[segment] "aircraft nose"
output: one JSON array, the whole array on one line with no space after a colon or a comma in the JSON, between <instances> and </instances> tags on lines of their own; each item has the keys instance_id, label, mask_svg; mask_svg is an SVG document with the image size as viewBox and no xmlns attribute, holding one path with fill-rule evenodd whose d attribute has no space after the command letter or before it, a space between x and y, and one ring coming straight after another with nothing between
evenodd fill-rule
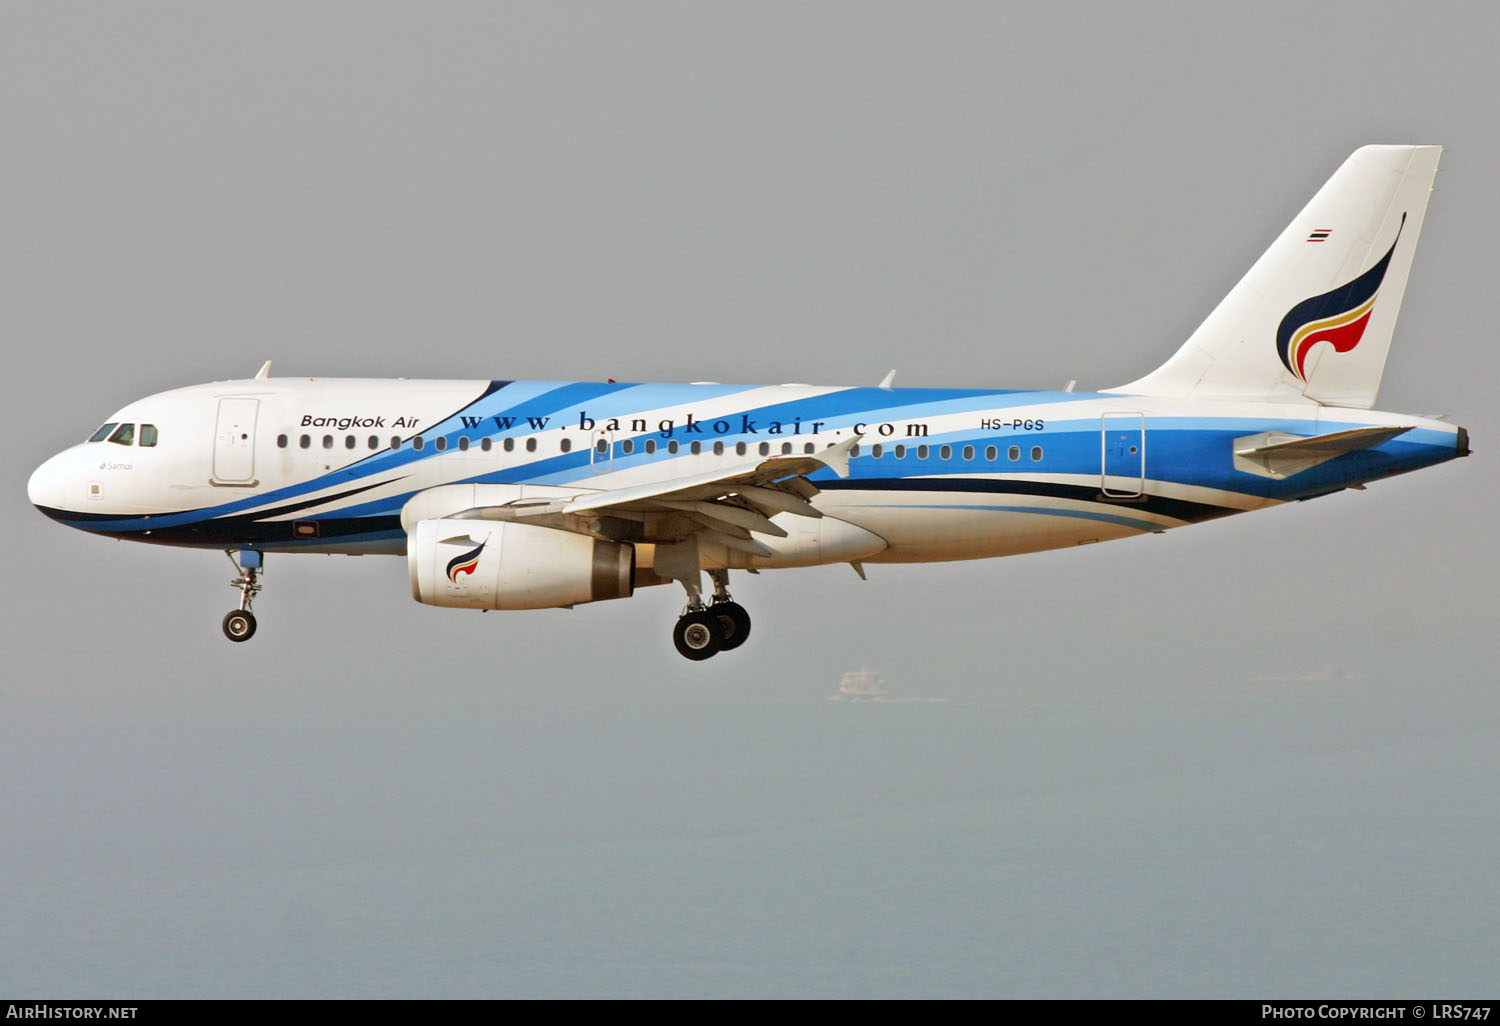
<instances>
[{"instance_id":1,"label":"aircraft nose","mask_svg":"<svg viewBox=\"0 0 1500 1026\"><path fill-rule=\"evenodd\" d=\"M27 487L28 496L33 505L50 516L53 511L64 509L69 475L67 453L60 453L42 463L30 476Z\"/></svg>"}]
</instances>

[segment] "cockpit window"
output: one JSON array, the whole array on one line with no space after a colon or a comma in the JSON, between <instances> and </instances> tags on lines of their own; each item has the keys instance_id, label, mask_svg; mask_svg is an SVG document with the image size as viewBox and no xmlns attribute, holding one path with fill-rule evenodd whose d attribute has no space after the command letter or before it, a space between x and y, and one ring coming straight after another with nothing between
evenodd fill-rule
<instances>
[{"instance_id":1,"label":"cockpit window","mask_svg":"<svg viewBox=\"0 0 1500 1026\"><path fill-rule=\"evenodd\" d=\"M135 426L132 422L120 425L108 439L110 442L126 446L133 445L135 436Z\"/></svg>"},{"instance_id":2,"label":"cockpit window","mask_svg":"<svg viewBox=\"0 0 1500 1026\"><path fill-rule=\"evenodd\" d=\"M90 442L97 442L105 440L118 425L118 422L109 422L101 426L88 440Z\"/></svg>"},{"instance_id":3,"label":"cockpit window","mask_svg":"<svg viewBox=\"0 0 1500 1026\"><path fill-rule=\"evenodd\" d=\"M142 423L140 427L139 445L145 447L151 447L156 446L158 439L157 429L155 425Z\"/></svg>"}]
</instances>

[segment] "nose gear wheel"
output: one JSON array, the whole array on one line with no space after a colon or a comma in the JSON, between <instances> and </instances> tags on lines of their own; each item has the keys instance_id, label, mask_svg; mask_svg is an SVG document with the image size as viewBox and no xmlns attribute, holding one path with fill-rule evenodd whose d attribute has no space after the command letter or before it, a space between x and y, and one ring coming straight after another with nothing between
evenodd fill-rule
<instances>
[{"instance_id":1,"label":"nose gear wheel","mask_svg":"<svg viewBox=\"0 0 1500 1026\"><path fill-rule=\"evenodd\" d=\"M254 635L257 623L253 614L247 610L233 610L225 615L222 622L222 628L225 635L229 640L236 642L244 642Z\"/></svg>"},{"instance_id":2,"label":"nose gear wheel","mask_svg":"<svg viewBox=\"0 0 1500 1026\"><path fill-rule=\"evenodd\" d=\"M239 571L239 576L229 584L240 591L240 607L226 614L221 623L222 631L227 639L237 643L249 640L256 632L257 622L251 608L254 597L261 589L259 582L262 557L260 553L247 550L241 552L238 562L232 552L226 553Z\"/></svg>"}]
</instances>

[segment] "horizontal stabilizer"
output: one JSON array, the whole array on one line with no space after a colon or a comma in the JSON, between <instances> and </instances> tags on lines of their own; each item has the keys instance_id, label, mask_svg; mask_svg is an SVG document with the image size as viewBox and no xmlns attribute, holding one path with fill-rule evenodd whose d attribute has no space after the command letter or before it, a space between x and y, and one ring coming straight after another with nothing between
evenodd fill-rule
<instances>
[{"instance_id":1,"label":"horizontal stabilizer","mask_svg":"<svg viewBox=\"0 0 1500 1026\"><path fill-rule=\"evenodd\" d=\"M1319 436L1306 437L1270 432L1234 439L1234 464L1236 469L1248 473L1279 479L1286 478L1351 452L1374 448L1408 431L1411 427L1372 427L1355 429Z\"/></svg>"}]
</instances>

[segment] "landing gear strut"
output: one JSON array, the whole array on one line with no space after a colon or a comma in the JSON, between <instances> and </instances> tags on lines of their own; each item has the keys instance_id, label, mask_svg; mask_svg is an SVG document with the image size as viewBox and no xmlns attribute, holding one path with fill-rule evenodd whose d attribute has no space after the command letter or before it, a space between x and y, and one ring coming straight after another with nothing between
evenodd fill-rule
<instances>
[{"instance_id":1,"label":"landing gear strut","mask_svg":"<svg viewBox=\"0 0 1500 1026\"><path fill-rule=\"evenodd\" d=\"M241 595L239 608L231 611L224 616L222 626L225 637L234 642L248 641L256 632L257 622L251 610L253 598L261 589L258 579L263 565L263 557L259 551L243 550L239 554L239 560L235 564L240 575L229 584L239 590ZM234 553L226 553L234 563Z\"/></svg>"},{"instance_id":2,"label":"landing gear strut","mask_svg":"<svg viewBox=\"0 0 1500 1026\"><path fill-rule=\"evenodd\" d=\"M688 594L688 604L673 630L674 645L684 657L697 661L706 659L718 653L739 647L748 637L751 625L750 616L743 606L733 601L727 590L727 570L709 570L715 586L712 603L705 606L696 582L683 582Z\"/></svg>"}]
</instances>

